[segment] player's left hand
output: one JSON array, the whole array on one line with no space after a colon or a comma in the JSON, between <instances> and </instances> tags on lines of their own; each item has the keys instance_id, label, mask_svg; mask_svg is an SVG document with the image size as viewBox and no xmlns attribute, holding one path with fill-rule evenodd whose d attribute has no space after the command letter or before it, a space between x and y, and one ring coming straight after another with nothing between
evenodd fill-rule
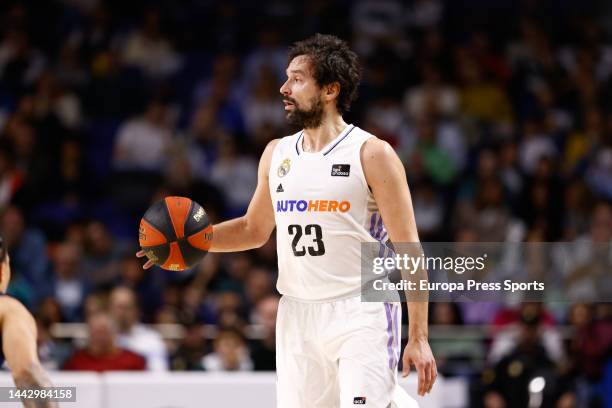
<instances>
[{"instance_id":1,"label":"player's left hand","mask_svg":"<svg viewBox=\"0 0 612 408\"><path fill-rule=\"evenodd\" d=\"M405 377L409 375L411 365L415 367L418 375L418 393L421 397L430 392L437 377L437 366L430 347L428 341L415 339L409 341L405 348L402 361L403 363L402 376Z\"/></svg>"}]
</instances>

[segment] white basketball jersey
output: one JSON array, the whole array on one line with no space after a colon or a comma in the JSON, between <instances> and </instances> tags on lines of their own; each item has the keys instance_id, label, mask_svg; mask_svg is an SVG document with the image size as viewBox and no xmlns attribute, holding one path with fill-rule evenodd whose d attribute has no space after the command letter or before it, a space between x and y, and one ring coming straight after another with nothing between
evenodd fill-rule
<instances>
[{"instance_id":1,"label":"white basketball jersey","mask_svg":"<svg viewBox=\"0 0 612 408\"><path fill-rule=\"evenodd\" d=\"M359 295L361 283L361 242L386 241L387 235L375 201L366 181L360 159L361 145L373 135L349 124L339 135L320 151L315 153L306 152L302 150L303 132L282 138L274 148L269 175L269 184L277 228L277 249L279 272L277 287L281 294L305 301L320 301L335 300Z\"/></svg>"}]
</instances>

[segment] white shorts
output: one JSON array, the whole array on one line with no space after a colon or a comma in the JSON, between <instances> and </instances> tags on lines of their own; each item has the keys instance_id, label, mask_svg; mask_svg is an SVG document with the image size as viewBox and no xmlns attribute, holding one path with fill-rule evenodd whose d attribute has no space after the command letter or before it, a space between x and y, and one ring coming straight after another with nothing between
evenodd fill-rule
<instances>
[{"instance_id":1,"label":"white shorts","mask_svg":"<svg viewBox=\"0 0 612 408\"><path fill-rule=\"evenodd\" d=\"M385 408L390 406L397 382L397 367L400 356L401 322L401 307L399 303L361 302L359 297L324 303L308 303L282 297L279 305L276 330L277 393L277 408L354 408L358 406Z\"/></svg>"}]
</instances>

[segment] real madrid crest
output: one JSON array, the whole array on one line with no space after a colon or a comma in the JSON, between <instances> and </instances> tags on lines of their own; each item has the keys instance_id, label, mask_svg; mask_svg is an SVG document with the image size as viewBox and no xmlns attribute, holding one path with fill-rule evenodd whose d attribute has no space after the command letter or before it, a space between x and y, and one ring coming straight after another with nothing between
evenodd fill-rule
<instances>
[{"instance_id":1,"label":"real madrid crest","mask_svg":"<svg viewBox=\"0 0 612 408\"><path fill-rule=\"evenodd\" d=\"M279 177L284 177L290 170L290 159L286 158L288 159L283 160L283 161L279 167L277 173Z\"/></svg>"}]
</instances>

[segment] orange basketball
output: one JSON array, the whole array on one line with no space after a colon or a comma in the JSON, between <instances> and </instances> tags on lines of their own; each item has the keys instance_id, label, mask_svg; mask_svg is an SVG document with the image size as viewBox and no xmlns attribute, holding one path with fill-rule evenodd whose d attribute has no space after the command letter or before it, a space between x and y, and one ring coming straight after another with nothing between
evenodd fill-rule
<instances>
[{"instance_id":1,"label":"orange basketball","mask_svg":"<svg viewBox=\"0 0 612 408\"><path fill-rule=\"evenodd\" d=\"M140 222L139 235L139 242L147 257L157 265L167 270L180 271L191 267L198 263L207 253L210 247L213 235L213 228L205 211L200 205L188 198L172 196L159 201L152 205L146 212Z\"/></svg>"}]
</instances>

